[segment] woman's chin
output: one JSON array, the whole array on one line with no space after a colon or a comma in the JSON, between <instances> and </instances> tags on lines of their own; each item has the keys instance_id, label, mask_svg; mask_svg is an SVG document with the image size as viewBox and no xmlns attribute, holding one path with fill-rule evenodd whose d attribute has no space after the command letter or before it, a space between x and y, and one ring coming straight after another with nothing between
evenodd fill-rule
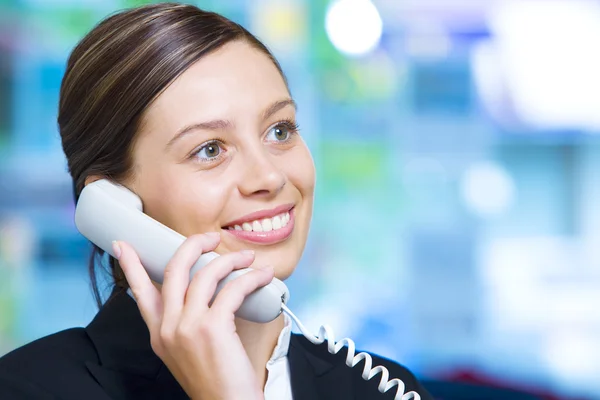
<instances>
[{"instance_id":1,"label":"woman's chin","mask_svg":"<svg viewBox=\"0 0 600 400\"><path fill-rule=\"evenodd\" d=\"M284 281L290 277L293 273L295 269L295 265L292 269L288 266L276 266L274 267L275 271L275 277L280 280Z\"/></svg>"}]
</instances>

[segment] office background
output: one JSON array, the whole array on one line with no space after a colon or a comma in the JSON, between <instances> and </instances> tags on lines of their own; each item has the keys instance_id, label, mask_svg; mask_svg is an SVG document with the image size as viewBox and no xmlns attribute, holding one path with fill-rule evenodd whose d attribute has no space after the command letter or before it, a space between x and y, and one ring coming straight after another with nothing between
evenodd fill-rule
<instances>
[{"instance_id":1,"label":"office background","mask_svg":"<svg viewBox=\"0 0 600 400\"><path fill-rule=\"evenodd\" d=\"M569 0L498 1L452 0L200 0L192 3L223 14L247 27L269 46L281 62L299 106L299 124L316 160L318 183L313 224L306 253L295 275L289 281L292 307L315 333L320 324L329 323L340 337L351 336L359 346L403 362L423 377L482 382L568 398L600 398L600 206L600 2ZM95 313L86 268L89 245L74 227L71 185L56 126L58 91L69 51L93 25L115 10L147 2L130 0L0 0L0 354L56 330L87 324Z\"/></svg>"}]
</instances>

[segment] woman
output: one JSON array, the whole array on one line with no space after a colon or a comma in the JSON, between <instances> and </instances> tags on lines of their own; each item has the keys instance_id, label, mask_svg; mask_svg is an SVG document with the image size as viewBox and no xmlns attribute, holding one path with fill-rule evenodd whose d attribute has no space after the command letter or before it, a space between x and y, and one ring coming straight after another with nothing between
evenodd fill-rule
<instances>
[{"instance_id":1,"label":"woman","mask_svg":"<svg viewBox=\"0 0 600 400\"><path fill-rule=\"evenodd\" d=\"M131 245L117 241L113 250L118 260L109 260L116 288L88 327L67 330L34 342L0 359L0 398L81 399L275 399L393 398L394 389L382 396L377 390L379 376L368 382L361 378L362 365L352 369L344 365L344 354L330 355L325 346L316 346L291 332L291 323L283 314L270 323L259 324L237 319L233 315L247 294L269 283L275 275L282 280L291 275L303 252L311 219L315 181L313 161L295 123L295 107L279 64L261 42L240 26L219 15L190 6L170 3L146 6L118 13L101 22L73 49L62 84L58 120L63 146L77 197L85 185L103 177L119 182L141 196L146 214L188 237L167 266L162 287L150 280ZM409 371L390 361L374 356L374 365L382 365L424 399L431 398ZM189 268L202 253L213 250L222 255L188 280ZM210 304L217 282L234 270L251 266L255 270L229 283ZM91 276L95 283L94 266L102 251L96 247L91 258Z\"/></svg>"}]
</instances>

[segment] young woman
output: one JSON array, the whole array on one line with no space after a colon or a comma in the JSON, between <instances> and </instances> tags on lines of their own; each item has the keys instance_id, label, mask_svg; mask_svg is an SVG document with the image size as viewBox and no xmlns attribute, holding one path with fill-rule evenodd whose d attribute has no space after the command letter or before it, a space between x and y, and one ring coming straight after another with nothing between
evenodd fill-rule
<instances>
[{"instance_id":1,"label":"young woman","mask_svg":"<svg viewBox=\"0 0 600 400\"><path fill-rule=\"evenodd\" d=\"M141 197L146 214L188 237L167 266L162 286L150 280L133 248L125 242L114 242L116 259L109 260L116 288L89 326L63 331L20 348L0 360L0 399L256 399L281 400L394 398L395 388L382 396L377 390L380 374L370 381L361 379L362 364L352 369L344 364L345 350L336 355L291 333L291 321L283 314L270 323L260 324L237 319L234 314L246 295L269 283L274 276L284 280L292 274L305 248L312 213L315 175L311 154L299 134L295 119L295 105L280 67L267 48L244 28L222 16L187 5L166 3L127 10L109 17L93 29L72 51L62 83L58 120L63 147L74 183L76 199L86 184L105 177L127 187ZM406 392L414 390L424 399L432 398L409 371L393 362L373 355L375 365L383 365L406 385ZM213 250L222 255L197 273L189 283L189 269L202 253ZM233 270L247 267L255 269L227 285L211 304L216 284ZM91 258L91 278L102 250L95 248Z\"/></svg>"}]
</instances>

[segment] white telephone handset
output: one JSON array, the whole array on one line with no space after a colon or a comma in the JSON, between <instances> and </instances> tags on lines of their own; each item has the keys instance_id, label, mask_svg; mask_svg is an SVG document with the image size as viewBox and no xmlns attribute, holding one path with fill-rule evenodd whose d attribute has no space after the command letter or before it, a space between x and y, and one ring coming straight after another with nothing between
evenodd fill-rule
<instances>
[{"instance_id":1,"label":"white telephone handset","mask_svg":"<svg viewBox=\"0 0 600 400\"><path fill-rule=\"evenodd\" d=\"M142 199L126 188L103 178L87 185L80 194L75 213L75 224L80 233L113 257L112 244L113 240L122 240L132 245L152 280L162 283L165 268L179 246L185 241L185 237L143 213ZM336 343L332 329L326 325L321 327L318 336L312 335L286 305L289 298L289 292L286 285L275 277L272 282L247 296L236 316L248 320L261 323L272 321L283 311L292 318L302 333L308 340L317 345L327 341L329 352L334 354L347 346L346 364L351 368L364 360L362 377L367 381L381 373L378 389L381 393L397 388L395 400L420 400L420 396L415 391L404 393L405 385L400 379L389 379L388 370L382 366L372 366L371 356L367 353L355 353L355 345L351 339L345 338ZM219 255L213 252L209 252L202 255L190 270L190 278L201 268ZM247 268L233 272L218 284L216 294L230 280L251 271Z\"/></svg>"},{"instance_id":2,"label":"white telephone handset","mask_svg":"<svg viewBox=\"0 0 600 400\"><path fill-rule=\"evenodd\" d=\"M125 241L134 248L151 279L162 284L165 267L177 249L186 240L184 236L155 220L144 213L141 199L125 187L104 179L87 184L80 195L75 212L75 224L80 233L113 257L112 242L116 240ZM272 282L248 295L235 316L248 320L261 323L272 321L282 312L281 305L287 303L289 291L286 285L275 277ZM210 251L202 255L192 267L190 273L190 278L201 268L219 255ZM250 271L249 267L231 273L218 284L215 295L219 292L226 283L235 278Z\"/></svg>"}]
</instances>

